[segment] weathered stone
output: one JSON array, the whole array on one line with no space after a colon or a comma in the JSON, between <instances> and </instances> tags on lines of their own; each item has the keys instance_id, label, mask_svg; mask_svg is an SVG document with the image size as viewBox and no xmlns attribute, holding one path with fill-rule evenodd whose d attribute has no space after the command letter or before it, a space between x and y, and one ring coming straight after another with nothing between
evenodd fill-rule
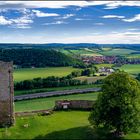
<instances>
[{"instance_id":1,"label":"weathered stone","mask_svg":"<svg viewBox=\"0 0 140 140\"><path fill-rule=\"evenodd\" d=\"M14 98L13 100L14 96L14 91L13 74L13 63L11 62L4 62L0 61L0 126L8 126L13 124L14 122L14 113L13 104Z\"/></svg>"},{"instance_id":2,"label":"weathered stone","mask_svg":"<svg viewBox=\"0 0 140 140\"><path fill-rule=\"evenodd\" d=\"M55 101L55 109L57 110L66 109L64 110L69 109L76 109L85 110L89 110L93 109L93 106L95 102L90 100L59 100Z\"/></svg>"}]
</instances>

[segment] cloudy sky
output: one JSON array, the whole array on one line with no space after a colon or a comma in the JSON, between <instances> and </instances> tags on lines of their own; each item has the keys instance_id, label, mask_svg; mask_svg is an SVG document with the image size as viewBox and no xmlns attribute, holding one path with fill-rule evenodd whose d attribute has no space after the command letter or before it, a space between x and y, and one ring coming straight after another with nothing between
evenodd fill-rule
<instances>
[{"instance_id":1,"label":"cloudy sky","mask_svg":"<svg viewBox=\"0 0 140 140\"><path fill-rule=\"evenodd\" d=\"M72 1L25 1L0 1L0 43L101 43L110 43L108 44L117 43L140 43L140 1L127 1L122 2L118 1Z\"/></svg>"}]
</instances>

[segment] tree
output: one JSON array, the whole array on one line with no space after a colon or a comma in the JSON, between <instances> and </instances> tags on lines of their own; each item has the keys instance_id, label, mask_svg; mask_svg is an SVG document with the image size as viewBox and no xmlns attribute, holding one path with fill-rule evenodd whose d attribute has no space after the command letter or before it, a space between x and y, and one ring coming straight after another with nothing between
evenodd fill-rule
<instances>
[{"instance_id":1,"label":"tree","mask_svg":"<svg viewBox=\"0 0 140 140\"><path fill-rule=\"evenodd\" d=\"M140 72L137 77L135 78L140 81Z\"/></svg>"},{"instance_id":2,"label":"tree","mask_svg":"<svg viewBox=\"0 0 140 140\"><path fill-rule=\"evenodd\" d=\"M81 75L84 76L89 76L94 75L95 71L94 71L90 68L85 69L83 70Z\"/></svg>"},{"instance_id":3,"label":"tree","mask_svg":"<svg viewBox=\"0 0 140 140\"><path fill-rule=\"evenodd\" d=\"M139 82L131 77L125 72L119 71L121 72L116 72L108 76L104 81L104 83L102 87L102 93L100 94L99 95L97 100L94 106L94 109L91 114L89 118L90 122L97 128L107 128L104 130L109 130L109 132L112 132L115 136L119 136L128 132L129 131L138 130L138 129L140 125L140 89Z\"/></svg>"}]
</instances>

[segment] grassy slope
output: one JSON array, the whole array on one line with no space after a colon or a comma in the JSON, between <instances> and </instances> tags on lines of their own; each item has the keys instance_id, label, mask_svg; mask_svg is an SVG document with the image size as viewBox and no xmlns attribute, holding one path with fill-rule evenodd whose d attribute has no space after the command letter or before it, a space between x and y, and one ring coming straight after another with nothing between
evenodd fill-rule
<instances>
[{"instance_id":1,"label":"grassy slope","mask_svg":"<svg viewBox=\"0 0 140 140\"><path fill-rule=\"evenodd\" d=\"M113 49L109 50L103 50L99 52L103 55L127 55L133 52L137 52L136 51L128 49Z\"/></svg>"},{"instance_id":2,"label":"grassy slope","mask_svg":"<svg viewBox=\"0 0 140 140\"><path fill-rule=\"evenodd\" d=\"M54 114L47 116L39 116L21 117L17 117L15 126L11 127L7 129L7 128L0 129L0 139L39 139L43 138L50 139L95 139L95 136L98 134L95 134L90 126L88 119L90 112L82 111L63 111L59 112L55 112ZM140 138L140 134L130 134L124 137L127 139L138 139ZM100 137L103 137L101 134ZM28 124L28 127L24 127L27 126Z\"/></svg>"},{"instance_id":3,"label":"grassy slope","mask_svg":"<svg viewBox=\"0 0 140 140\"><path fill-rule=\"evenodd\" d=\"M30 68L18 69L14 71L14 78L15 82L21 81L29 79L31 79L39 77L45 78L49 76L65 76L71 73L72 71L77 70L76 68L68 67L49 67L45 68Z\"/></svg>"},{"instance_id":4,"label":"grassy slope","mask_svg":"<svg viewBox=\"0 0 140 140\"><path fill-rule=\"evenodd\" d=\"M26 111L37 110L48 109L53 108L55 104L55 100L67 99L80 100L80 99L83 100L96 100L97 98L98 92L93 92L95 93L88 93L72 95L68 95L55 97L43 98L37 99L27 100L15 102L15 111L18 112Z\"/></svg>"},{"instance_id":5,"label":"grassy slope","mask_svg":"<svg viewBox=\"0 0 140 140\"><path fill-rule=\"evenodd\" d=\"M106 67L112 67L114 65L112 64L96 64L95 66L99 67L97 68Z\"/></svg>"},{"instance_id":6,"label":"grassy slope","mask_svg":"<svg viewBox=\"0 0 140 140\"><path fill-rule=\"evenodd\" d=\"M77 138L84 139L88 137L87 131L88 129L89 124L88 119L89 112L75 111L71 111L73 112L56 112L53 114L49 116L42 116L22 117L18 117L16 120L16 124L15 126L10 128L11 129L0 129L0 138L4 138L9 139L7 138L26 139L42 138L55 139L72 139ZM27 124L30 126L27 128L25 128L24 125Z\"/></svg>"},{"instance_id":7,"label":"grassy slope","mask_svg":"<svg viewBox=\"0 0 140 140\"><path fill-rule=\"evenodd\" d=\"M81 76L76 78L74 78L82 81L87 80L88 83L92 83L97 81L98 80L104 79L106 76L95 76L91 77L85 76Z\"/></svg>"},{"instance_id":8,"label":"grassy slope","mask_svg":"<svg viewBox=\"0 0 140 140\"><path fill-rule=\"evenodd\" d=\"M128 64L124 65L118 69L123 70L129 73L130 74L136 74L140 73L140 64Z\"/></svg>"}]
</instances>

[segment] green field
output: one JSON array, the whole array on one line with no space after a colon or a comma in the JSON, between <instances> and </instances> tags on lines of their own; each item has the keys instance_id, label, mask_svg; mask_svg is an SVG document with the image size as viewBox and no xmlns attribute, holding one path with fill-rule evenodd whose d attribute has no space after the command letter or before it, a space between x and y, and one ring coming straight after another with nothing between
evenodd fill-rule
<instances>
[{"instance_id":1,"label":"green field","mask_svg":"<svg viewBox=\"0 0 140 140\"><path fill-rule=\"evenodd\" d=\"M97 98L98 92L93 92L95 93L88 93L78 94L72 95L68 95L53 97L43 98L28 100L19 101L15 102L15 111L18 112L26 111L39 110L48 109L53 108L55 104L55 100L67 99L74 100L96 100Z\"/></svg>"},{"instance_id":2,"label":"green field","mask_svg":"<svg viewBox=\"0 0 140 140\"><path fill-rule=\"evenodd\" d=\"M83 48L75 49L71 49L65 50L67 49L62 49L60 50L61 52L66 54L69 55L80 55L95 56L103 56L101 55L110 56L115 55L128 56L130 55L131 57L131 53L136 52L137 52L137 51L129 49L117 48L105 47L101 49L95 48L97 49L93 48Z\"/></svg>"},{"instance_id":3,"label":"green field","mask_svg":"<svg viewBox=\"0 0 140 140\"><path fill-rule=\"evenodd\" d=\"M125 49L112 49L110 50L103 50L99 52L100 54L109 56L114 55L121 55L122 56L127 55L133 52L137 52L135 50Z\"/></svg>"},{"instance_id":4,"label":"green field","mask_svg":"<svg viewBox=\"0 0 140 140\"><path fill-rule=\"evenodd\" d=\"M112 67L114 65L112 64L96 64L95 66L99 68L104 67Z\"/></svg>"},{"instance_id":5,"label":"green field","mask_svg":"<svg viewBox=\"0 0 140 140\"><path fill-rule=\"evenodd\" d=\"M9 128L0 128L0 139L60 139L58 140L67 139L98 139L103 137L103 136L101 132L95 133L95 132L90 125L88 119L90 112L84 111L61 111L59 112L55 112L51 115L47 116L40 116L34 115L36 116L20 117L16 117L16 124L13 126ZM125 136L126 139L138 139L140 138L140 134L130 134Z\"/></svg>"},{"instance_id":6,"label":"green field","mask_svg":"<svg viewBox=\"0 0 140 140\"><path fill-rule=\"evenodd\" d=\"M89 77L85 76L81 76L76 78L75 79L83 81L87 80L88 83L91 84L89 83L94 83L98 80L104 79L106 76L97 76Z\"/></svg>"},{"instance_id":7,"label":"green field","mask_svg":"<svg viewBox=\"0 0 140 140\"><path fill-rule=\"evenodd\" d=\"M124 66L118 68L121 70L123 70L129 73L130 74L134 74L132 75L140 73L140 64L125 64L127 65L122 65Z\"/></svg>"},{"instance_id":8,"label":"green field","mask_svg":"<svg viewBox=\"0 0 140 140\"><path fill-rule=\"evenodd\" d=\"M45 68L30 68L16 69L14 72L14 81L17 82L29 79L38 78L38 77L45 78L49 76L58 76L60 77L65 76L71 73L72 71L77 70L77 68L69 67L47 67Z\"/></svg>"},{"instance_id":9,"label":"green field","mask_svg":"<svg viewBox=\"0 0 140 140\"><path fill-rule=\"evenodd\" d=\"M131 54L126 57L128 58L140 58L140 53L138 54Z\"/></svg>"},{"instance_id":10,"label":"green field","mask_svg":"<svg viewBox=\"0 0 140 140\"><path fill-rule=\"evenodd\" d=\"M66 50L64 49L60 49L60 53L61 52L67 55L77 55L86 56L84 55L89 56L102 56L102 54L98 53L98 48L97 50L86 48L81 48L77 49L70 49Z\"/></svg>"}]
</instances>

